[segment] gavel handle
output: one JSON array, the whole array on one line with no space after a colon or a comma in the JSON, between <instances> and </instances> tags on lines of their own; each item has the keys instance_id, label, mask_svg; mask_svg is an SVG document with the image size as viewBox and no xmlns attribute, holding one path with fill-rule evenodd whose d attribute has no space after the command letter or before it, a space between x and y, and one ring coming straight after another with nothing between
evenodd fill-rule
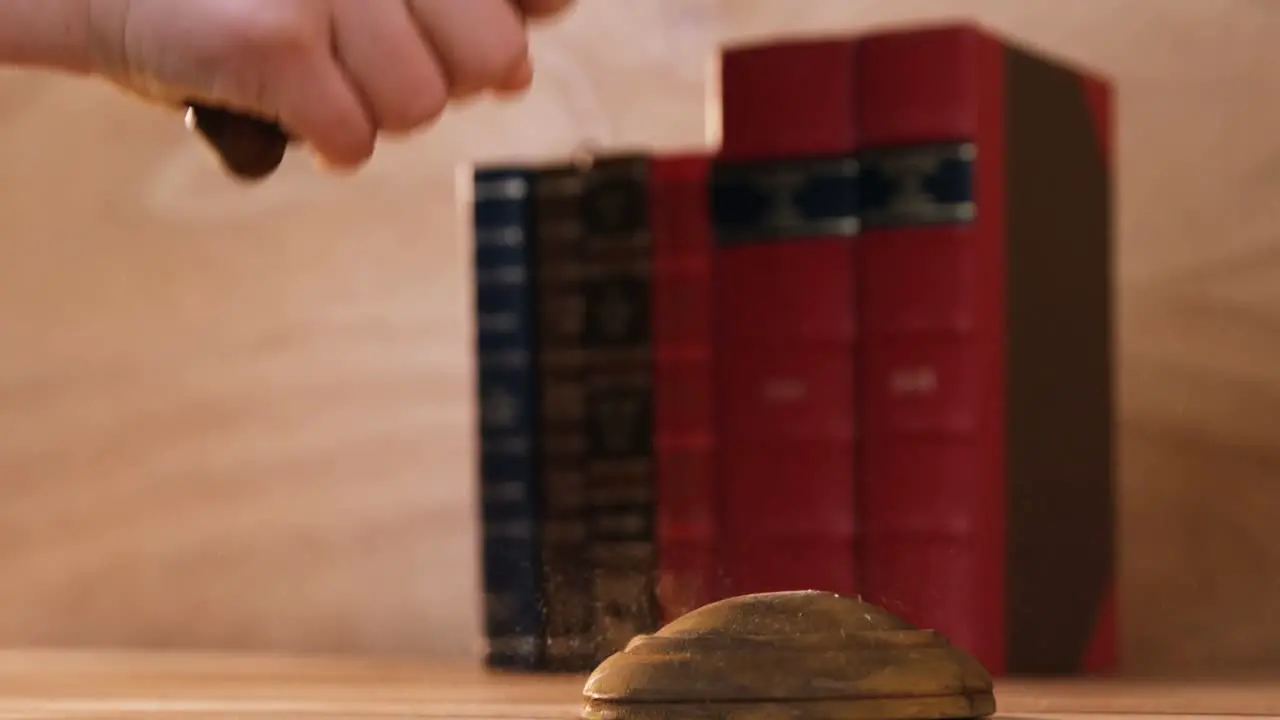
<instances>
[{"instance_id":1,"label":"gavel handle","mask_svg":"<svg viewBox=\"0 0 1280 720\"><path fill-rule=\"evenodd\" d=\"M288 146L292 140L288 133L277 123L228 110L195 103L188 103L189 122L212 146L229 172L242 180L251 181L264 179L273 173L282 162Z\"/></svg>"}]
</instances>

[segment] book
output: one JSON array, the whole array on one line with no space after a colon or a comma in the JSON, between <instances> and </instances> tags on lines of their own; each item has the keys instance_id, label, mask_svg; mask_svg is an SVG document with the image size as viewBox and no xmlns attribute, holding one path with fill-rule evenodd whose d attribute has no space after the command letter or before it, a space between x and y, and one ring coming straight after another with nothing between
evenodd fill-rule
<instances>
[{"instance_id":1,"label":"book","mask_svg":"<svg viewBox=\"0 0 1280 720\"><path fill-rule=\"evenodd\" d=\"M683 498L701 497L701 509L670 499L665 506L675 517L715 512L705 434L710 420L708 309L706 278L709 238L706 210L706 159L635 154L596 157L588 163L500 168L476 174L477 322L485 351L479 354L485 475L510 484L513 457L493 461L495 449L513 453L518 445L497 432L522 433L517 456L524 490L505 489L508 505L519 498L519 526L501 526L492 506L500 495L490 489L482 525L490 536L504 527L520 531L522 557L488 542L485 567L487 618L521 604L521 660L492 658L490 666L574 672L586 670L642 633L655 631L662 620L658 602L656 384L663 381L653 337L655 312L678 324L691 308L672 306L654 282L655 237L673 231L678 244L690 241L684 220L703 228L693 249L701 271L678 285L674 301L699 300L693 311L702 318L703 344L694 348L695 375L679 375L681 403L702 397L693 445L675 447L681 483L700 471L700 490ZM678 567L689 566L688 550L678 543L663 556ZM490 649L511 641L500 628L487 621ZM691 565L707 575L704 536ZM683 184L655 189L655 183L675 178ZM667 409L682 419L684 404Z\"/></svg>"},{"instance_id":2,"label":"book","mask_svg":"<svg viewBox=\"0 0 1280 720\"><path fill-rule=\"evenodd\" d=\"M721 504L726 592L733 594L803 589L857 593L855 488L857 431L855 396L857 345L856 235L858 230L857 133L855 118L857 40L840 38L831 40L778 42L726 48L722 56L723 134L710 179L716 270L714 293L716 464Z\"/></svg>"},{"instance_id":3,"label":"book","mask_svg":"<svg viewBox=\"0 0 1280 720\"><path fill-rule=\"evenodd\" d=\"M560 672L588 671L595 661L595 623L588 520L587 462L589 445L586 388L587 289L589 273L585 257L586 242L581 211L586 175L574 164L539 167L533 177L536 294L538 347L536 355L539 406L538 425L541 462L539 470L542 484L542 557L544 586L545 670Z\"/></svg>"},{"instance_id":4,"label":"book","mask_svg":"<svg viewBox=\"0 0 1280 720\"><path fill-rule=\"evenodd\" d=\"M862 434L859 561L863 596L916 624L938 629L996 674L1073 674L1109 671L1115 664L1114 582L1115 528L1112 437L1110 120L1107 82L1073 66L1028 50L976 25L952 24L884 30L862 36L858 61L861 208L860 293Z\"/></svg>"},{"instance_id":5,"label":"book","mask_svg":"<svg viewBox=\"0 0 1280 720\"><path fill-rule=\"evenodd\" d=\"M649 220L649 158L642 154L594 157L585 171L580 209L583 243L583 262L586 269L583 350L585 360L584 399L587 430L586 471L587 518L596 662L623 649L634 636L657 630L655 581L652 347L650 315L652 235Z\"/></svg>"},{"instance_id":6,"label":"book","mask_svg":"<svg viewBox=\"0 0 1280 720\"><path fill-rule=\"evenodd\" d=\"M649 218L652 240L651 318L654 427L655 540L657 549L655 588L661 621L667 623L701 606L723 598L719 537L719 503L716 482L712 342L712 249L708 185L711 156L703 151L657 155L651 159L649 174Z\"/></svg>"},{"instance_id":7,"label":"book","mask_svg":"<svg viewBox=\"0 0 1280 720\"><path fill-rule=\"evenodd\" d=\"M536 428L537 409L535 309L531 272L531 199L529 174L518 168L477 168L473 173L472 217L474 236L474 254L479 471L484 619L486 665L497 668L538 669L543 663L543 601L540 542L540 496Z\"/></svg>"}]
</instances>

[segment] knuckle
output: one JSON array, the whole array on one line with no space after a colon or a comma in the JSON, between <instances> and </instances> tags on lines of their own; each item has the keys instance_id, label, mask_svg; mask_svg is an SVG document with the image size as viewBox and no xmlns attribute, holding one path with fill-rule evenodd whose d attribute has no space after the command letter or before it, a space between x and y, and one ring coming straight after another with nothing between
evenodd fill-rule
<instances>
[{"instance_id":1,"label":"knuckle","mask_svg":"<svg viewBox=\"0 0 1280 720\"><path fill-rule=\"evenodd\" d=\"M300 56L310 52L317 43L317 36L302 14L271 8L272 3L263 3L261 11L237 13L231 21L227 31L231 37L232 51L258 58L268 58L278 61Z\"/></svg>"},{"instance_id":2,"label":"knuckle","mask_svg":"<svg viewBox=\"0 0 1280 720\"><path fill-rule=\"evenodd\" d=\"M487 87L504 80L516 69L527 54L527 43L522 33L513 33L513 36L477 49L463 69L457 83L466 88Z\"/></svg>"}]
</instances>

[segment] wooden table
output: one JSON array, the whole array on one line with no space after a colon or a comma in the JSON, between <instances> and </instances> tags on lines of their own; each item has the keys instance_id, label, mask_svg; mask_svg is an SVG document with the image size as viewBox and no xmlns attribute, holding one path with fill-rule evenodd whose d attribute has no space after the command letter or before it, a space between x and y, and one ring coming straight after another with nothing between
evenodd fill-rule
<instances>
[{"instance_id":1,"label":"wooden table","mask_svg":"<svg viewBox=\"0 0 1280 720\"><path fill-rule=\"evenodd\" d=\"M275 720L286 718L347 718L354 720L421 718L468 720L532 720L575 717L583 677L488 674L477 668L431 666L406 662L310 657L128 653L16 652L0 653L0 719L17 718L48 719L163 718ZM1280 717L1280 682L1199 683L1114 681L1002 682L997 689L1000 716L1013 720L1142 720L1143 716L1189 720L1242 715Z\"/></svg>"}]
</instances>

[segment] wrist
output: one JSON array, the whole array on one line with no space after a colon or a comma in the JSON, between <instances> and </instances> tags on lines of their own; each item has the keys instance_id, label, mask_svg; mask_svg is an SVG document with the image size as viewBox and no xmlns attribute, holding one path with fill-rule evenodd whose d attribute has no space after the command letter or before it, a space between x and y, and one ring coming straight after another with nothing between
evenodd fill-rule
<instances>
[{"instance_id":1,"label":"wrist","mask_svg":"<svg viewBox=\"0 0 1280 720\"><path fill-rule=\"evenodd\" d=\"M79 73L90 71L90 45L89 22L91 0L0 0L0 63L43 67Z\"/></svg>"}]
</instances>

